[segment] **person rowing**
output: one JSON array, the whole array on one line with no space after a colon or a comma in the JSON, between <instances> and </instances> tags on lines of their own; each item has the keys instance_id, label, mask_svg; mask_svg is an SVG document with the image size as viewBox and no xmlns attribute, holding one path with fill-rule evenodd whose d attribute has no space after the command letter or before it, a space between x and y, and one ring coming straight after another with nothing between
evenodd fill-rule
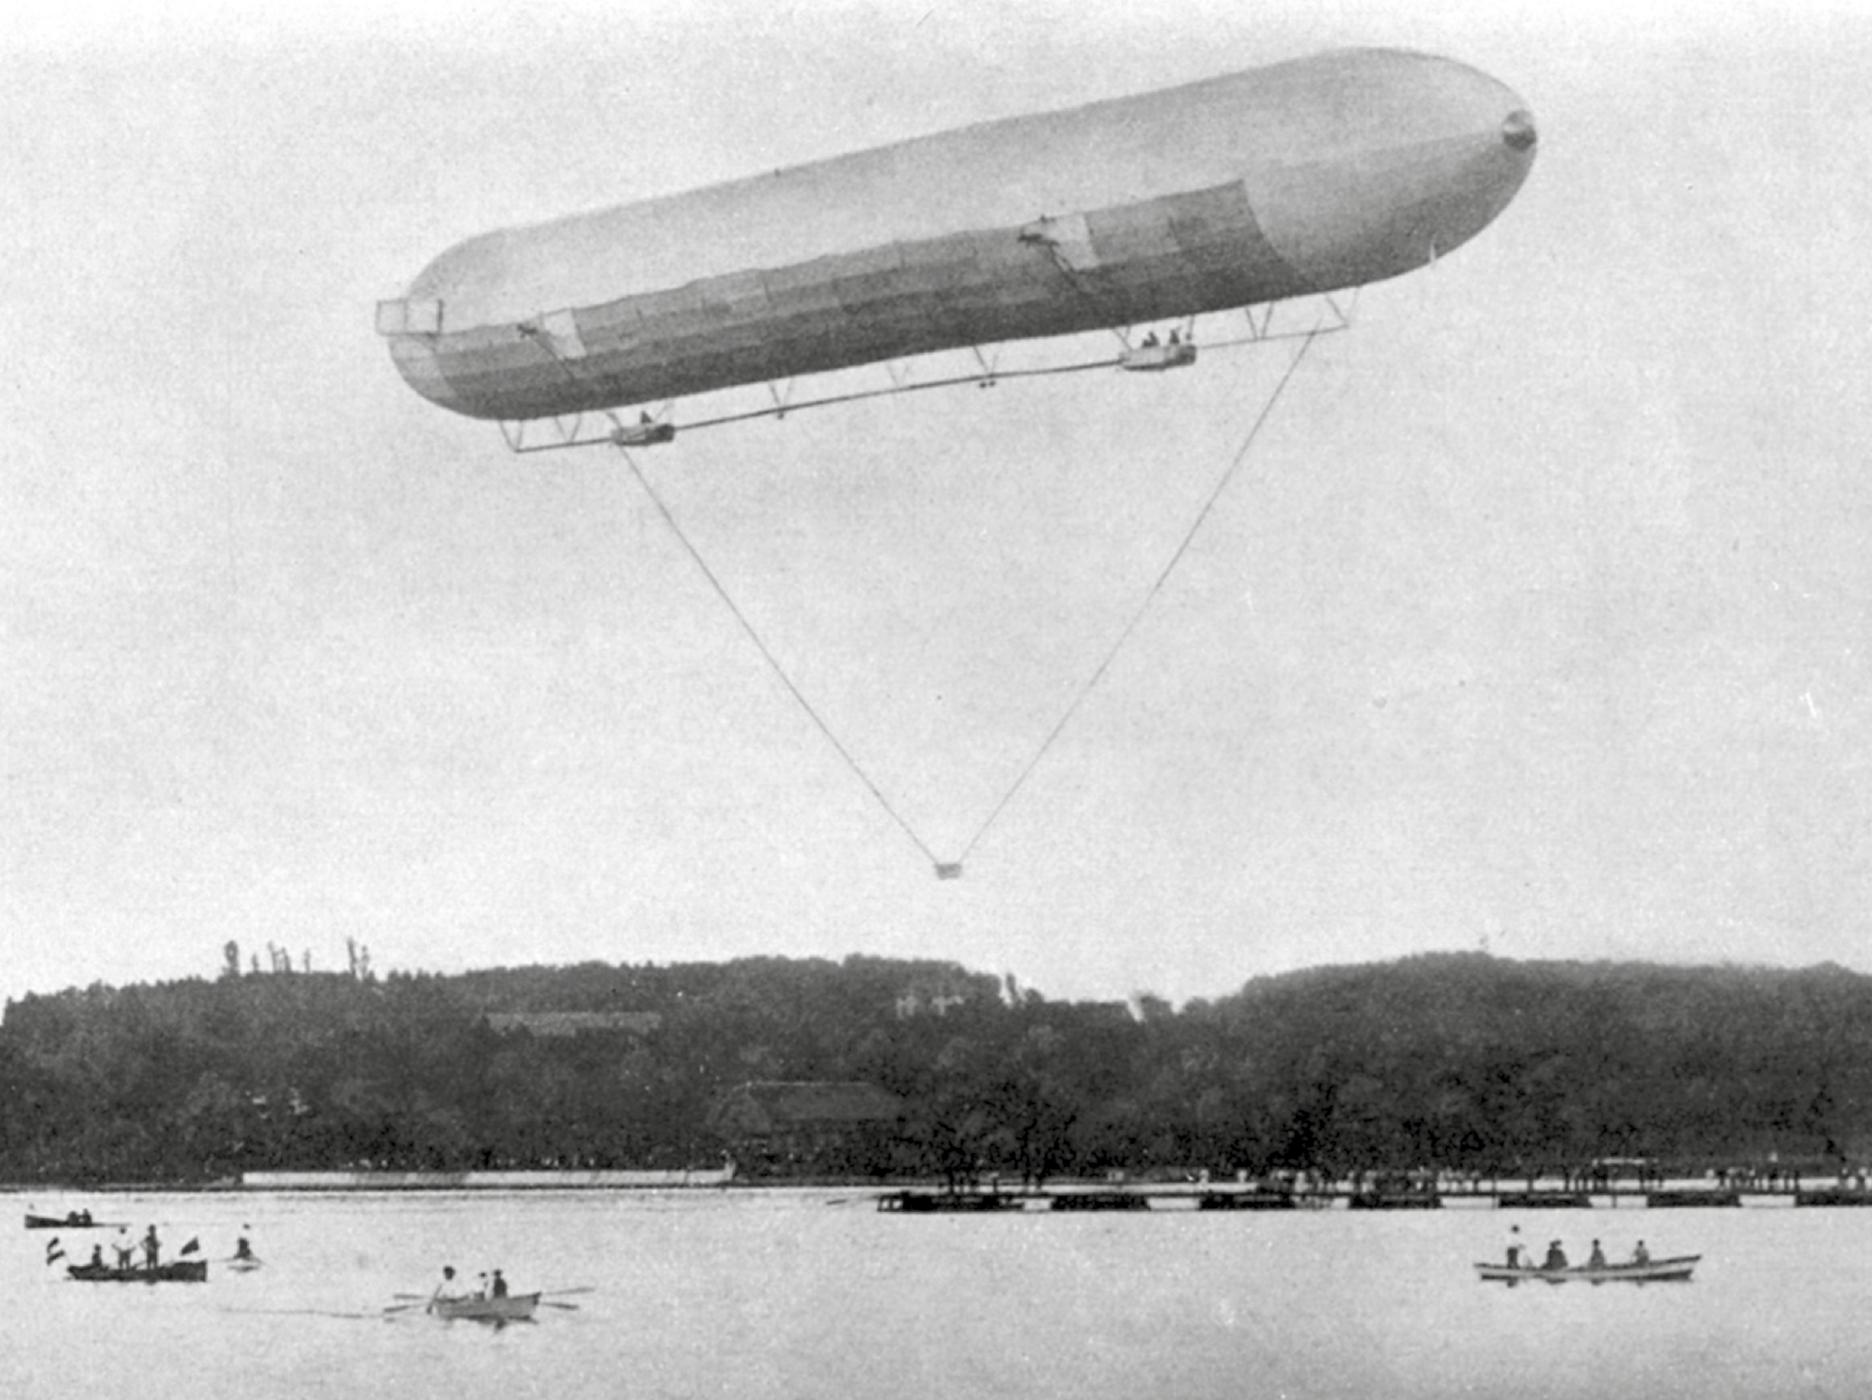
<instances>
[{"instance_id":1,"label":"person rowing","mask_svg":"<svg viewBox=\"0 0 1872 1400\"><path fill-rule=\"evenodd\" d=\"M444 1266L441 1280L431 1297L427 1306L427 1311L434 1311L437 1303L456 1299L467 1295L456 1291L455 1282L456 1272L452 1266Z\"/></svg>"}]
</instances>

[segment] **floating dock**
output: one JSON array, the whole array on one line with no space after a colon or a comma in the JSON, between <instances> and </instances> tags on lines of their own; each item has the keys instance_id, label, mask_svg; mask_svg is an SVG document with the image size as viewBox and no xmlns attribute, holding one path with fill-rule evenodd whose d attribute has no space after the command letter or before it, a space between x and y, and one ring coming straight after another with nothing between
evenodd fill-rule
<instances>
[{"instance_id":1,"label":"floating dock","mask_svg":"<svg viewBox=\"0 0 1872 1400\"><path fill-rule=\"evenodd\" d=\"M944 1190L936 1188L905 1188L877 1196L877 1210L905 1214L948 1214L1175 1210L1232 1211L1350 1210L1367 1211L1462 1209L1523 1210L1564 1209L1673 1209L1831 1207L1872 1206L1872 1191L1851 1187L1802 1190L1755 1191L1693 1187L1581 1192L1573 1189L1372 1191L1330 1187L1282 1192L1252 1185L1146 1184L1096 1187L1072 1185L1016 1190Z\"/></svg>"}]
</instances>

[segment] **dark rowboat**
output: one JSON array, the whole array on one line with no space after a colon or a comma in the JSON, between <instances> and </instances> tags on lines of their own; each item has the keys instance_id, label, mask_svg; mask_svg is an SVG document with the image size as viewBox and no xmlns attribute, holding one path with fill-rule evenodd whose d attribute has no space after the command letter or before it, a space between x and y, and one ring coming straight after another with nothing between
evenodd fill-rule
<instances>
[{"instance_id":1,"label":"dark rowboat","mask_svg":"<svg viewBox=\"0 0 1872 1400\"><path fill-rule=\"evenodd\" d=\"M445 1319L502 1322L531 1320L542 1296L536 1292L498 1297L484 1297L472 1295L453 1297L438 1297L432 1300L428 1310L434 1315Z\"/></svg>"},{"instance_id":2,"label":"dark rowboat","mask_svg":"<svg viewBox=\"0 0 1872 1400\"><path fill-rule=\"evenodd\" d=\"M1478 1263L1474 1266L1483 1281L1503 1281L1510 1284L1542 1282L1552 1284L1579 1281L1597 1284L1608 1282L1632 1282L1636 1283L1688 1281L1701 1256L1681 1256L1649 1260L1643 1264L1628 1262L1595 1266L1585 1265L1563 1269L1519 1268L1502 1264Z\"/></svg>"},{"instance_id":3,"label":"dark rowboat","mask_svg":"<svg viewBox=\"0 0 1872 1400\"><path fill-rule=\"evenodd\" d=\"M85 1264L69 1266L67 1272L74 1280L101 1282L206 1282L209 1264L204 1260L181 1260L160 1265L153 1269L145 1267L133 1267L121 1269L106 1265Z\"/></svg>"},{"instance_id":4,"label":"dark rowboat","mask_svg":"<svg viewBox=\"0 0 1872 1400\"><path fill-rule=\"evenodd\" d=\"M64 1217L54 1217L25 1213L25 1229L87 1229L118 1228L124 1223L91 1219L89 1212L73 1212Z\"/></svg>"}]
</instances>

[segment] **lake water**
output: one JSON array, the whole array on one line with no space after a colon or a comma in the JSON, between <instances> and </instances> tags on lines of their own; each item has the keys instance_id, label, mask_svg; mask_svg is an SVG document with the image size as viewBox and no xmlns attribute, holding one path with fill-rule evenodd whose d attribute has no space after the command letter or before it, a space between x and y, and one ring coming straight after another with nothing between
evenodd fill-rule
<instances>
[{"instance_id":1,"label":"lake water","mask_svg":"<svg viewBox=\"0 0 1872 1400\"><path fill-rule=\"evenodd\" d=\"M0 1341L0 1397L371 1397L732 1397L736 1400L827 1400L831 1397L1120 1400L1291 1397L1860 1396L1872 1381L1872 1210L1787 1209L1079 1214L912 1216L876 1213L866 1191L735 1191L365 1195L8 1195L0 1268L13 1303ZM244 1224L267 1267L243 1276L212 1266L206 1285L82 1285L43 1265L48 1233L20 1228L27 1208L58 1214L80 1205L141 1230L157 1222L169 1255L193 1235L210 1259L225 1259ZM1561 1236L1577 1260L1595 1235L1618 1257L1641 1235L1655 1254L1701 1253L1705 1260L1689 1285L1508 1287L1477 1282L1470 1262L1499 1257L1508 1225L1542 1242ZM566 1290L534 1323L500 1328L386 1310L400 1293L427 1295L447 1262L469 1276L499 1265L517 1291ZM58 1232L75 1261L115 1232Z\"/></svg>"}]
</instances>

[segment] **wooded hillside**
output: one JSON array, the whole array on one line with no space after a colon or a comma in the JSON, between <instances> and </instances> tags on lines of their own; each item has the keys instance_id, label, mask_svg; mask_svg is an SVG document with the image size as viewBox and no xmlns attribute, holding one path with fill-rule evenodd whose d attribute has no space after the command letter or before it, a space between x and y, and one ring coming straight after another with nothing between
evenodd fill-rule
<instances>
[{"instance_id":1,"label":"wooded hillside","mask_svg":"<svg viewBox=\"0 0 1872 1400\"><path fill-rule=\"evenodd\" d=\"M1800 971L1520 962L1462 953L1256 979L1235 995L1176 1008L1148 997L1135 1006L1063 1003L951 964L853 957L840 962L767 958L712 964L497 969L456 976L274 972L117 989L98 986L10 1002L0 1033L0 1180L207 1181L257 1169L705 1166L731 1146L753 1174L971 1176L1319 1169L1458 1168L1508 1176L1611 1156L1652 1156L1688 1169L1779 1160L1819 1169L1872 1159L1872 979L1830 965ZM877 1085L905 1105L893 1129L763 1156L710 1130L710 1107L747 1081L838 1081Z\"/></svg>"}]
</instances>

